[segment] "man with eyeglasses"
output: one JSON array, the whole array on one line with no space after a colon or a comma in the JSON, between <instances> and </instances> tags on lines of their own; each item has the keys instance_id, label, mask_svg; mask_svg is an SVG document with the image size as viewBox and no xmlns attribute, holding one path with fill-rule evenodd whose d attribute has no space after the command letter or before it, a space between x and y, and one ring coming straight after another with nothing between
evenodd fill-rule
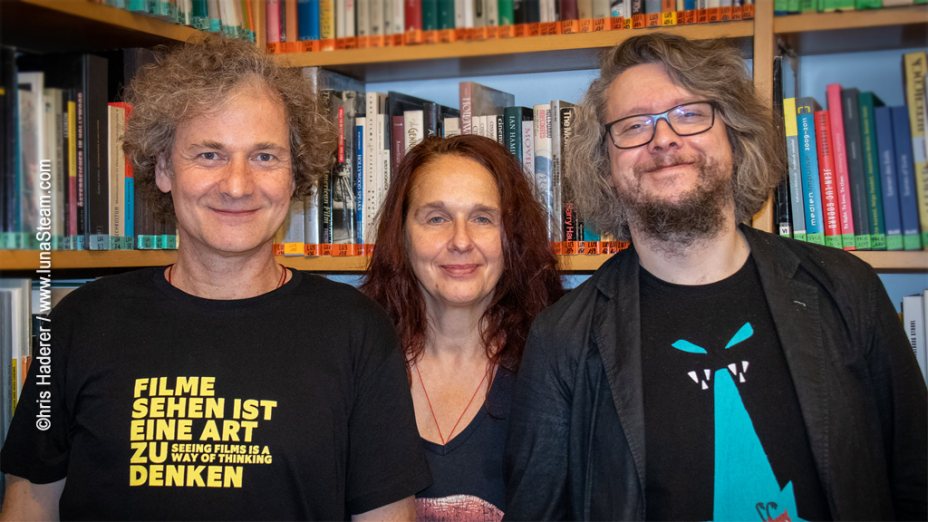
<instances>
[{"instance_id":1,"label":"man with eyeglasses","mask_svg":"<svg viewBox=\"0 0 928 522\"><path fill-rule=\"evenodd\" d=\"M739 52L722 41L694 41L656 33L628 39L603 57L600 77L592 83L579 110L565 173L584 221L633 244L603 265L591 278L540 315L533 326L519 373L512 409L507 458L507 518L533 520L713 520L926 519L928 431L926 388L898 319L878 277L865 263L839 250L795 242L747 226L786 171L770 109L756 95Z\"/></svg>"}]
</instances>

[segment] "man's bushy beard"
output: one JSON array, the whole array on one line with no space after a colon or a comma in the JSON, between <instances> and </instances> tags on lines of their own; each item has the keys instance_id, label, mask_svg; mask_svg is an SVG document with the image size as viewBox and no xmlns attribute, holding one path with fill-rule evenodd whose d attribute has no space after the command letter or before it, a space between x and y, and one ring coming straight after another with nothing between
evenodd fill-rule
<instances>
[{"instance_id":1,"label":"man's bushy beard","mask_svg":"<svg viewBox=\"0 0 928 522\"><path fill-rule=\"evenodd\" d=\"M716 237L726 223L725 210L733 203L733 191L730 177L721 171L721 166L700 155L692 165L698 170L697 185L688 192L679 196L672 202L653 196L618 190L618 199L624 207L630 228L646 236L648 240L659 243L669 250L678 251L686 248L698 240ZM668 154L648 164L635 166L635 179L640 180L651 169L692 161Z\"/></svg>"}]
</instances>

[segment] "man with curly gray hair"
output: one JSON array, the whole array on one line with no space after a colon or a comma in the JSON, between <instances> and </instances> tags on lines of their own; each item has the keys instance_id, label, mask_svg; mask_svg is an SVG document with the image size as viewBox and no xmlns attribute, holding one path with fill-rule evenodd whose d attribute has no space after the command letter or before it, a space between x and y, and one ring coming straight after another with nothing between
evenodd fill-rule
<instances>
[{"instance_id":1,"label":"man with curly gray hair","mask_svg":"<svg viewBox=\"0 0 928 522\"><path fill-rule=\"evenodd\" d=\"M566 173L582 215L601 229L631 242L631 247L604 264L591 278L537 317L528 341L514 394L507 461L509 519L646 520L926 519L928 433L926 388L895 312L877 276L867 264L842 251L786 239L751 228L748 223L782 177L781 137L776 134L770 109L758 99L739 52L724 41L698 41L657 33L630 38L603 56L600 77L592 83L580 107Z\"/></svg>"},{"instance_id":2,"label":"man with curly gray hair","mask_svg":"<svg viewBox=\"0 0 928 522\"><path fill-rule=\"evenodd\" d=\"M2 451L2 468L9 476L3 520L76 519L298 520L415 519L413 495L430 484L405 376L404 361L390 320L382 309L352 287L282 266L272 255L272 240L287 216L292 197L305 195L316 178L326 173L334 151L333 129L298 70L283 69L250 43L211 37L166 52L134 79L127 97L134 107L123 145L134 167L139 190L160 217L175 220L180 243L175 264L103 278L74 291L56 307L51 316L49 364L34 364Z\"/></svg>"}]
</instances>

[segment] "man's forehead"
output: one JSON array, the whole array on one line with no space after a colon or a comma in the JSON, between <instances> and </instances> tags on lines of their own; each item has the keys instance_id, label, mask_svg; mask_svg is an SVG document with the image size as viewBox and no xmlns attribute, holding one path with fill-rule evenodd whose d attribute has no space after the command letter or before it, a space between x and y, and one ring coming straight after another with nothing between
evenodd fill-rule
<instances>
[{"instance_id":1,"label":"man's forehead","mask_svg":"<svg viewBox=\"0 0 928 522\"><path fill-rule=\"evenodd\" d=\"M662 112L679 104L706 99L696 94L673 80L662 64L642 64L630 67L615 77L607 88L606 95L607 116L612 119L634 114Z\"/></svg>"}]
</instances>

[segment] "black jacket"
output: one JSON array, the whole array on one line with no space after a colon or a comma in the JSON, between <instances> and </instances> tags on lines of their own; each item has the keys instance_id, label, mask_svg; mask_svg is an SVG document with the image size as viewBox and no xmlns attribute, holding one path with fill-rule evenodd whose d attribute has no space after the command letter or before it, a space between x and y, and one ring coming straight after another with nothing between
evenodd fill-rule
<instances>
[{"instance_id":1,"label":"black jacket","mask_svg":"<svg viewBox=\"0 0 928 522\"><path fill-rule=\"evenodd\" d=\"M781 238L743 226L795 387L817 470L835 520L925 519L928 493L928 422L925 384L898 318L878 277L867 264L841 251ZM639 302L639 259L633 248L620 253L603 265L589 280L542 313L534 323L520 370L513 402L507 453L507 519L645 520L645 449Z\"/></svg>"}]
</instances>

